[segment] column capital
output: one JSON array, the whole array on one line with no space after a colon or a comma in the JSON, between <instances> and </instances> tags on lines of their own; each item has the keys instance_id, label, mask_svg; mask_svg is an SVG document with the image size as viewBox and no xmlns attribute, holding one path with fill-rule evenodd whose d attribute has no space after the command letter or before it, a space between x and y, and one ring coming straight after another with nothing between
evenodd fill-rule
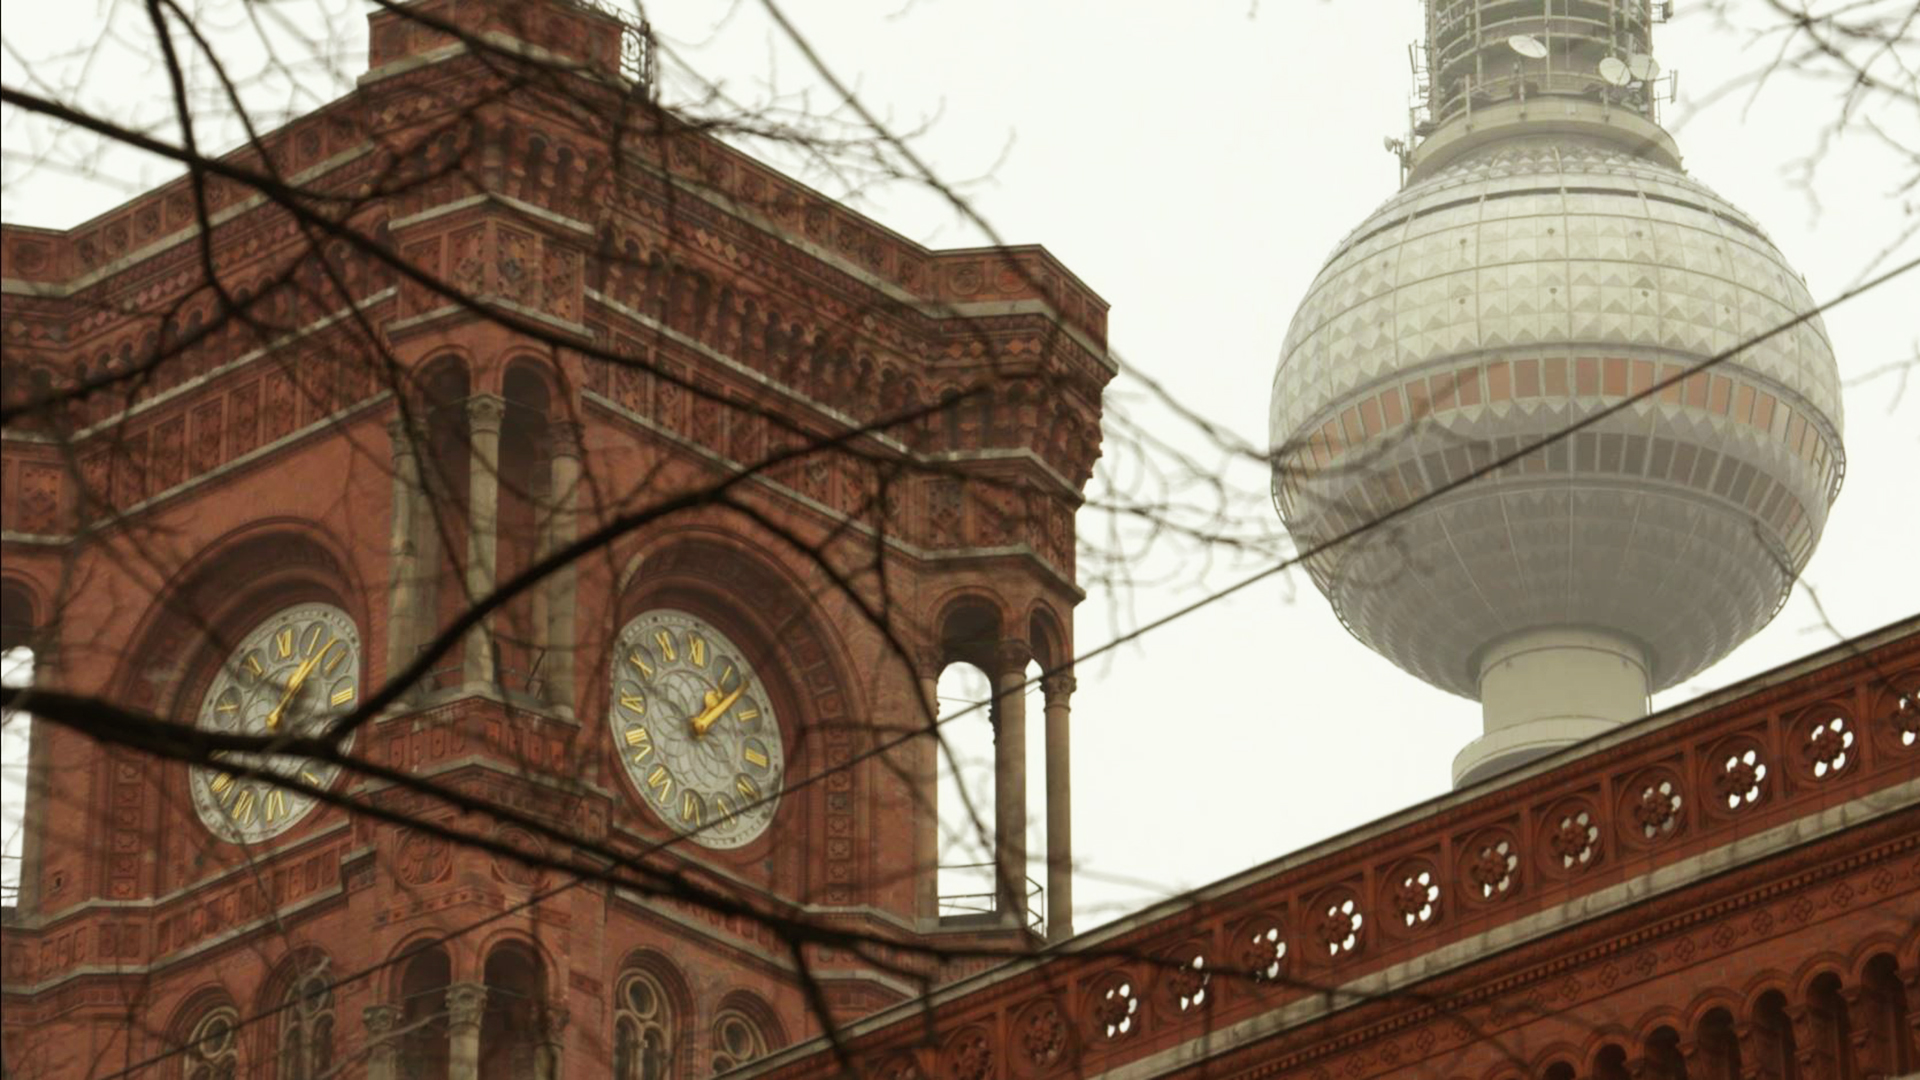
<instances>
[{"instance_id":1,"label":"column capital","mask_svg":"<svg viewBox=\"0 0 1920 1080\"><path fill-rule=\"evenodd\" d=\"M535 1023L544 1042L555 1043L559 1042L570 1018L569 1010L564 1006L544 1003L538 1010Z\"/></svg>"},{"instance_id":2,"label":"column capital","mask_svg":"<svg viewBox=\"0 0 1920 1080\"><path fill-rule=\"evenodd\" d=\"M554 458L563 457L577 459L583 457L583 425L569 421L553 421L546 424L545 437L548 455Z\"/></svg>"},{"instance_id":3,"label":"column capital","mask_svg":"<svg viewBox=\"0 0 1920 1080\"><path fill-rule=\"evenodd\" d=\"M391 442L394 458L418 455L418 439L422 438L418 426L410 421L404 414L396 414L387 422L387 428Z\"/></svg>"},{"instance_id":4,"label":"column capital","mask_svg":"<svg viewBox=\"0 0 1920 1080\"><path fill-rule=\"evenodd\" d=\"M476 1027L480 1024L484 1011L488 987L481 983L465 982L450 984L446 990L449 1025L453 1027L472 1026Z\"/></svg>"},{"instance_id":5,"label":"column capital","mask_svg":"<svg viewBox=\"0 0 1920 1080\"><path fill-rule=\"evenodd\" d=\"M944 669L946 660L946 653L939 646L924 646L911 651L910 656L916 678L924 679L937 679Z\"/></svg>"},{"instance_id":6,"label":"column capital","mask_svg":"<svg viewBox=\"0 0 1920 1080\"><path fill-rule=\"evenodd\" d=\"M470 431L488 431L497 433L502 427L506 410L506 402L497 396L485 394L476 394L467 398L463 404Z\"/></svg>"},{"instance_id":7,"label":"column capital","mask_svg":"<svg viewBox=\"0 0 1920 1080\"><path fill-rule=\"evenodd\" d=\"M1048 706L1058 704L1065 705L1077 688L1077 680L1071 673L1060 673L1042 677L1041 686Z\"/></svg>"},{"instance_id":8,"label":"column capital","mask_svg":"<svg viewBox=\"0 0 1920 1080\"><path fill-rule=\"evenodd\" d=\"M1012 677L1018 677L1024 680L1026 667L1033 658L1033 652L1028 642L1018 639L1004 639L994 647L993 658L997 669L996 680Z\"/></svg>"},{"instance_id":9,"label":"column capital","mask_svg":"<svg viewBox=\"0 0 1920 1080\"><path fill-rule=\"evenodd\" d=\"M393 1005L373 1005L363 1008L363 1022L370 1034L378 1038L384 1038L394 1030L401 1017L401 1009Z\"/></svg>"}]
</instances>

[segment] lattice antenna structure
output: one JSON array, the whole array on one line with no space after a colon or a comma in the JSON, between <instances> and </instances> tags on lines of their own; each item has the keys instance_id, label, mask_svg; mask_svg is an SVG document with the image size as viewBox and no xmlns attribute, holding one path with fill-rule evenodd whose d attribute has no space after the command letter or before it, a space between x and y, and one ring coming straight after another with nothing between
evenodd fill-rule
<instances>
[{"instance_id":1,"label":"lattice antenna structure","mask_svg":"<svg viewBox=\"0 0 1920 1080\"><path fill-rule=\"evenodd\" d=\"M1745 342L1811 308L1809 291L1756 223L1682 170L1677 144L1659 125L1655 97L1664 76L1651 53L1656 11L1646 0L1427 0L1427 42L1410 52L1416 95L1408 138L1386 140L1403 164L1403 188L1338 245L1294 315L1273 381L1274 496L1284 521L1303 547L1337 535ZM1309 562L1311 576L1358 639L1433 685L1483 702L1486 730L1454 760L1455 784L1467 784L1644 716L1650 695L1707 667L1770 621L1815 548L1845 471L1838 375L1825 327L1816 318L1756 344L1613 417Z\"/></svg>"}]
</instances>

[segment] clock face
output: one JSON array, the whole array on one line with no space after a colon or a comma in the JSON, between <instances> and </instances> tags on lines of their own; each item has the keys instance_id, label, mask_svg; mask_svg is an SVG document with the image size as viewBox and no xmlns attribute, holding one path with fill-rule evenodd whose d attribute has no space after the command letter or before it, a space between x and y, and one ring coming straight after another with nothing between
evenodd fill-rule
<instances>
[{"instance_id":1,"label":"clock face","mask_svg":"<svg viewBox=\"0 0 1920 1080\"><path fill-rule=\"evenodd\" d=\"M202 700L196 723L202 728L233 734L310 736L319 734L331 720L353 709L359 689L360 643L355 625L345 612L328 604L310 603L286 608L258 624L227 659ZM189 778L193 802L200 819L215 835L234 843L257 843L286 831L311 810L315 800L262 779L212 767L194 767ZM323 788L333 783L339 768L288 755L234 755L225 760Z\"/></svg>"},{"instance_id":2,"label":"clock face","mask_svg":"<svg viewBox=\"0 0 1920 1080\"><path fill-rule=\"evenodd\" d=\"M722 633L695 615L674 609L654 609L630 621L615 644L609 724L624 766L650 809L670 827L708 848L734 848L754 840L771 824L784 777L781 731L771 702L743 651Z\"/></svg>"}]
</instances>

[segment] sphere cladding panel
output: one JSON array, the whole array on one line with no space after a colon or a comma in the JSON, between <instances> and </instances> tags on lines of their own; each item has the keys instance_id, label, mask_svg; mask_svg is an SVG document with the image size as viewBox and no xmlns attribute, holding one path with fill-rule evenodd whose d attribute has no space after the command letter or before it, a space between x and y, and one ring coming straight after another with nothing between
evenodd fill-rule
<instances>
[{"instance_id":1,"label":"sphere cladding panel","mask_svg":"<svg viewBox=\"0 0 1920 1080\"><path fill-rule=\"evenodd\" d=\"M1275 476L1284 518L1304 547L1465 472L1445 462L1450 448L1471 447L1484 457L1551 433L1659 377L1727 350L1813 306L1806 287L1749 219L1696 181L1650 161L1567 137L1525 137L1480 150L1390 200L1339 246L1294 317L1274 382L1272 436L1294 452ZM1542 625L1588 625L1616 630L1648 646L1657 686L1672 685L1714 661L1769 620L1817 540L1843 465L1838 371L1817 318L1745 349L1703 379L1604 421L1542 473L1507 470L1413 513L1386 545L1314 559L1314 577L1354 634L1414 673L1452 691L1475 697L1474 653L1497 637ZM1386 413L1425 417L1412 437ZM1405 481L1388 499L1380 480Z\"/></svg>"}]
</instances>

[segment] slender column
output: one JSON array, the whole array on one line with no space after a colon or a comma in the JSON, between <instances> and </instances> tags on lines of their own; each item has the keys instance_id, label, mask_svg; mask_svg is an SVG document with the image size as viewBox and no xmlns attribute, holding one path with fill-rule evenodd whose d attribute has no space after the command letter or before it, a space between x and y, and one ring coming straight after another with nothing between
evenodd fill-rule
<instances>
[{"instance_id":1,"label":"slender column","mask_svg":"<svg viewBox=\"0 0 1920 1080\"><path fill-rule=\"evenodd\" d=\"M25 803L21 823L21 864L16 903L21 913L38 913L42 897L42 878L51 763L48 740L51 727L33 715L24 701L13 722L25 724L28 738ZM32 684L39 689L59 689L62 684L54 627L33 634L28 643L33 651Z\"/></svg>"},{"instance_id":2,"label":"slender column","mask_svg":"<svg viewBox=\"0 0 1920 1080\"><path fill-rule=\"evenodd\" d=\"M367 1006L363 1011L363 1021L368 1031L366 1080L397 1080L399 1047L391 1035L401 1016L400 1008L390 1005Z\"/></svg>"},{"instance_id":3,"label":"slender column","mask_svg":"<svg viewBox=\"0 0 1920 1080\"><path fill-rule=\"evenodd\" d=\"M1882 1023L1878 998L1860 985L1840 989L1841 1006L1846 1012L1848 1037L1847 1044L1838 1048L1840 1053L1851 1054L1855 1075L1872 1078L1894 1075L1889 1057L1882 1057L1892 1050L1886 1039L1886 1025Z\"/></svg>"},{"instance_id":4,"label":"slender column","mask_svg":"<svg viewBox=\"0 0 1920 1080\"><path fill-rule=\"evenodd\" d=\"M392 455L393 483L390 540L390 584L387 635L386 674L390 680L413 660L418 644L423 602L421 583L422 567L416 538L421 529L424 510L417 437L404 418L397 417L388 424Z\"/></svg>"},{"instance_id":5,"label":"slender column","mask_svg":"<svg viewBox=\"0 0 1920 1080\"><path fill-rule=\"evenodd\" d=\"M1899 979L1905 988L1906 1008L1905 1022L1908 1030L1905 1036L1912 1053L1920 1054L1920 964L1902 969L1898 973ZM1913 1063L1920 1066L1920 1060Z\"/></svg>"},{"instance_id":6,"label":"slender column","mask_svg":"<svg viewBox=\"0 0 1920 1080\"><path fill-rule=\"evenodd\" d=\"M1765 1026L1755 1022L1736 1019L1732 1030L1739 1046L1740 1080L1777 1080L1780 1051L1776 1034Z\"/></svg>"},{"instance_id":7,"label":"slender column","mask_svg":"<svg viewBox=\"0 0 1920 1080\"><path fill-rule=\"evenodd\" d=\"M552 574L546 581L547 609L546 633L547 653L543 663L547 702L570 714L575 709L574 689L576 628L577 577L575 565L570 564ZM578 535L577 500L582 467L582 432L579 424L557 421L549 426L551 507L545 549L549 554L574 542Z\"/></svg>"},{"instance_id":8,"label":"slender column","mask_svg":"<svg viewBox=\"0 0 1920 1080\"><path fill-rule=\"evenodd\" d=\"M1017 928L1026 926L1026 735L1024 689L1025 667L1031 655L1024 642L1007 641L999 649L993 713L995 745L995 862L999 907L1005 924Z\"/></svg>"},{"instance_id":9,"label":"slender column","mask_svg":"<svg viewBox=\"0 0 1920 1080\"><path fill-rule=\"evenodd\" d=\"M451 418L447 411L458 406L447 405L433 411L418 435L416 458L421 484L420 500L414 517L412 535L418 572L417 599L410 628L412 646L407 658L409 662L419 655L420 649L439 632L444 571L449 561L446 528L459 512L463 499L451 489L440 444ZM440 676L432 676L421 681L419 691L438 690Z\"/></svg>"},{"instance_id":10,"label":"slender column","mask_svg":"<svg viewBox=\"0 0 1920 1080\"><path fill-rule=\"evenodd\" d=\"M561 1080L564 1057L564 1031L569 1019L568 1010L563 1006L543 1005L536 1015L539 1042L536 1049L535 1066L535 1080Z\"/></svg>"},{"instance_id":11,"label":"slender column","mask_svg":"<svg viewBox=\"0 0 1920 1080\"><path fill-rule=\"evenodd\" d=\"M1074 676L1061 674L1048 677L1041 682L1044 695L1047 810L1047 935L1049 941L1060 941L1072 936L1072 875L1070 727L1070 697L1077 685Z\"/></svg>"},{"instance_id":12,"label":"slender column","mask_svg":"<svg viewBox=\"0 0 1920 1080\"><path fill-rule=\"evenodd\" d=\"M921 700L912 704L909 723L928 734L912 740L914 773L913 805L916 913L920 919L935 920L939 917L938 885L939 871L939 833L938 778L940 741L933 726L938 720L938 679L941 666L939 654L930 652L923 656L916 685Z\"/></svg>"},{"instance_id":13,"label":"slender column","mask_svg":"<svg viewBox=\"0 0 1920 1080\"><path fill-rule=\"evenodd\" d=\"M468 482L468 505L469 517L466 586L469 603L492 593L496 582L500 434L505 413L505 403L497 397L477 394L466 402L471 463ZM493 619L489 615L468 632L464 649L463 680L468 688L497 683L492 636Z\"/></svg>"},{"instance_id":14,"label":"slender column","mask_svg":"<svg viewBox=\"0 0 1920 1080\"><path fill-rule=\"evenodd\" d=\"M1816 1078L1829 1076L1823 1045L1826 1033L1813 1007L1804 1005L1787 1005L1785 1012L1791 1024L1798 1076Z\"/></svg>"},{"instance_id":15,"label":"slender column","mask_svg":"<svg viewBox=\"0 0 1920 1080\"><path fill-rule=\"evenodd\" d=\"M483 1018L487 989L483 983L453 983L446 990L449 1035L448 1080L478 1080L479 1068L481 1024Z\"/></svg>"}]
</instances>

